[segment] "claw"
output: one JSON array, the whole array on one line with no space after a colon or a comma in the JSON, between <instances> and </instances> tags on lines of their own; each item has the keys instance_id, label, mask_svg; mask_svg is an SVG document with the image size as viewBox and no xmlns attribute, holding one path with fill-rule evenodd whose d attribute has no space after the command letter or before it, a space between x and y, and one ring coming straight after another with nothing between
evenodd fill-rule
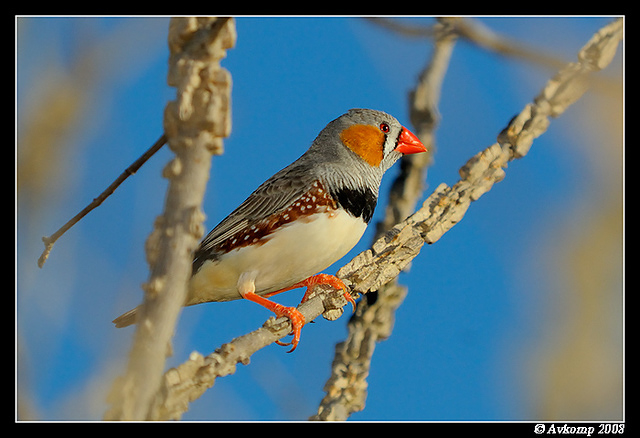
<instances>
[{"instance_id":1,"label":"claw","mask_svg":"<svg viewBox=\"0 0 640 438\"><path fill-rule=\"evenodd\" d=\"M300 303L307 301L314 286L318 284L327 284L336 289L342 289L344 298L351 304L354 313L356 309L356 305L355 301L349 292L345 284L338 278L332 275L324 274L317 274L295 285L297 287L307 286L307 290Z\"/></svg>"},{"instance_id":2,"label":"claw","mask_svg":"<svg viewBox=\"0 0 640 438\"><path fill-rule=\"evenodd\" d=\"M301 334L301 330L305 323L305 319L303 315L295 308L291 307L281 306L283 308L273 312L280 316L285 316L289 318L291 322L293 338L290 342L286 343L279 340L274 341L279 345L284 346L292 345L292 348L286 353L291 353L296 349L299 342Z\"/></svg>"},{"instance_id":3,"label":"claw","mask_svg":"<svg viewBox=\"0 0 640 438\"><path fill-rule=\"evenodd\" d=\"M284 306L269 300L252 292L245 292L242 297L261 305L275 313L277 317L285 316L291 320L293 338L292 341L288 343L284 343L277 340L276 343L283 346L291 345L293 346L289 353L295 350L300 340L301 330L305 323L305 318L296 308Z\"/></svg>"},{"instance_id":4,"label":"claw","mask_svg":"<svg viewBox=\"0 0 640 438\"><path fill-rule=\"evenodd\" d=\"M300 340L301 330L306 322L304 317L296 308L284 306L269 300L267 298L279 293L296 288L302 287L306 287L307 289L301 301L303 303L308 300L310 294L314 286L318 284L327 284L338 290L342 288L344 298L352 304L354 312L356 308L355 300L353 299L344 283L338 278L332 275L324 274L317 274L287 288L263 295L258 295L252 290L240 292L244 298L259 304L275 313L278 317L284 316L290 319L292 327L292 332L293 338L291 342L286 343L279 340L274 341L279 345L284 346L293 345L288 353L294 352Z\"/></svg>"}]
</instances>

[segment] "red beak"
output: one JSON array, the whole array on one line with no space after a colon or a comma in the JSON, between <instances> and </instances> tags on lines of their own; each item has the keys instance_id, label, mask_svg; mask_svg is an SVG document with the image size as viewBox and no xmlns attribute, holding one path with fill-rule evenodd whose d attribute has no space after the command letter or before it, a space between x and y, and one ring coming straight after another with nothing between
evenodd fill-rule
<instances>
[{"instance_id":1,"label":"red beak","mask_svg":"<svg viewBox=\"0 0 640 438\"><path fill-rule=\"evenodd\" d=\"M404 154L411 154L423 152L427 151L426 147L422 143L417 136L407 129L403 127L403 128L399 137L397 145L394 150Z\"/></svg>"}]
</instances>

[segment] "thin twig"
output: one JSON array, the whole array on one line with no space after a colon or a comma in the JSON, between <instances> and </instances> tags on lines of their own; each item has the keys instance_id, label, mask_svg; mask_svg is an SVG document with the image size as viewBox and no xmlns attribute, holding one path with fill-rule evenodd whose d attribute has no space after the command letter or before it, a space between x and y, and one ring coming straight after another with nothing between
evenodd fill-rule
<instances>
[{"instance_id":1,"label":"thin twig","mask_svg":"<svg viewBox=\"0 0 640 438\"><path fill-rule=\"evenodd\" d=\"M547 54L502 36L485 26L478 20L466 18L447 18L457 35L468 42L486 50L505 56L516 57L536 64L558 69L566 63L558 57ZM369 21L386 29L407 37L430 38L436 36L436 25L427 26L411 24L401 20L386 18L369 18Z\"/></svg>"},{"instance_id":2,"label":"thin twig","mask_svg":"<svg viewBox=\"0 0 640 438\"><path fill-rule=\"evenodd\" d=\"M73 226L91 211L100 205L130 176L136 173L144 163L160 149L167 141L167 137L163 134L150 148L128 167L97 197L81 211L63 225L63 226L50 236L46 236L42 237L45 247L45 249L38 260L38 266L41 268L47 260L55 242Z\"/></svg>"}]
</instances>

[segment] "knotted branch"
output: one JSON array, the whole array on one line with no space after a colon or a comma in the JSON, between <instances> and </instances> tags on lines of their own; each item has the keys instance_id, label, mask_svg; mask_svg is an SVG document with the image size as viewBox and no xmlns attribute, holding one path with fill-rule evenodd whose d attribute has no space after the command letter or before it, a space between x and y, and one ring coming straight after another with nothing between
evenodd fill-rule
<instances>
[{"instance_id":1,"label":"knotted branch","mask_svg":"<svg viewBox=\"0 0 640 438\"><path fill-rule=\"evenodd\" d=\"M105 415L106 419L141 420L148 418L150 404L160 384L167 352L178 316L186 296L186 287L191 271L192 254L203 234L203 215L201 206L209 176L212 154L222 153L222 138L228 136L230 129L230 112L229 108L231 81L230 74L218 64L235 42L235 29L233 20L226 18L179 18L170 20L169 43L170 53L168 82L177 88L177 100L168 103L165 110L164 129L169 145L175 156L162 171L169 182L164 211L155 221L154 228L146 243L147 260L151 269L150 278L144 286L145 293L125 375L116 380L110 396L112 407Z\"/></svg>"}]
</instances>

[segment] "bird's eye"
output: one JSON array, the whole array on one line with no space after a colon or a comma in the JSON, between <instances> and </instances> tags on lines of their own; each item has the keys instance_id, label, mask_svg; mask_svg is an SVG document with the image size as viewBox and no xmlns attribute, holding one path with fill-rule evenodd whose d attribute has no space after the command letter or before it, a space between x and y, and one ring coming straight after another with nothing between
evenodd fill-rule
<instances>
[{"instance_id":1,"label":"bird's eye","mask_svg":"<svg viewBox=\"0 0 640 438\"><path fill-rule=\"evenodd\" d=\"M385 133L388 133L390 129L388 124L383 122L383 123L380 124L380 130Z\"/></svg>"}]
</instances>

